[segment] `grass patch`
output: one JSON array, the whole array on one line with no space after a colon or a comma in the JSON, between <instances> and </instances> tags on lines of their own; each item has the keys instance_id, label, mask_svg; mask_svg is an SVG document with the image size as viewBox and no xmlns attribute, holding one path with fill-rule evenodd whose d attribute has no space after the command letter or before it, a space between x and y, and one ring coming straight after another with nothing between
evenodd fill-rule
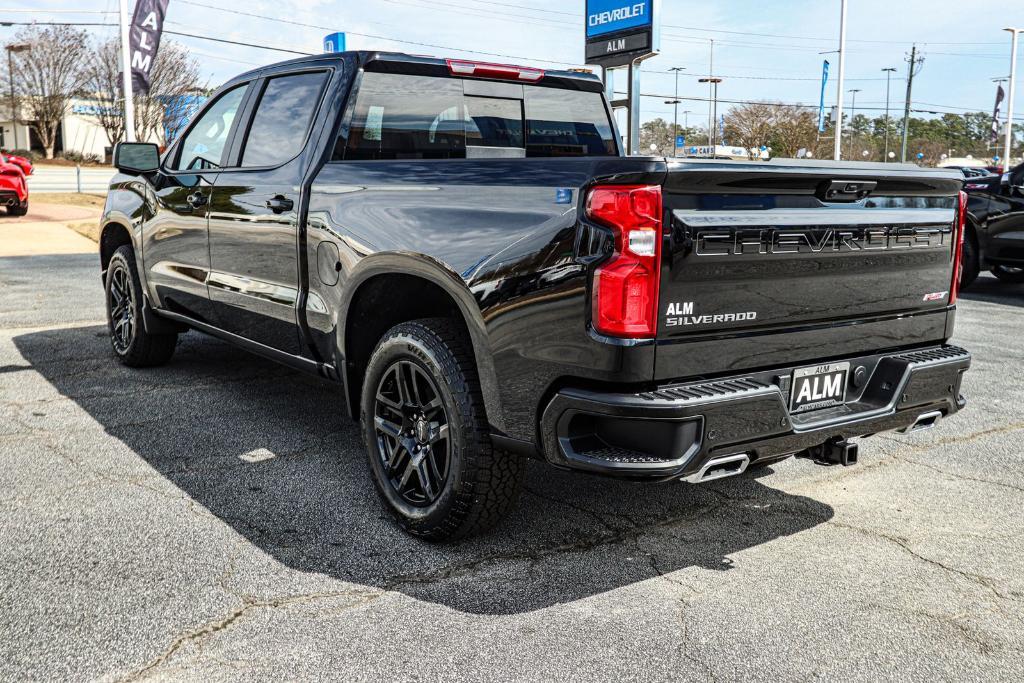
<instances>
[{"instance_id":1,"label":"grass patch","mask_svg":"<svg viewBox=\"0 0 1024 683\"><path fill-rule=\"evenodd\" d=\"M101 195L84 193L58 193L32 192L30 199L32 203L88 207L103 210L105 203L105 196Z\"/></svg>"}]
</instances>

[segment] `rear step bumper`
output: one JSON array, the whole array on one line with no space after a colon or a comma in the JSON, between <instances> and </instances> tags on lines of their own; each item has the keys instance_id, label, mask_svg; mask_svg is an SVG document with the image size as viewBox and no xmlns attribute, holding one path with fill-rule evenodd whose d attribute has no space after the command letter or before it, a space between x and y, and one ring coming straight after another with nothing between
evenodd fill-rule
<instances>
[{"instance_id":1,"label":"rear step bumper","mask_svg":"<svg viewBox=\"0 0 1024 683\"><path fill-rule=\"evenodd\" d=\"M971 355L956 346L940 346L907 352L849 359L850 369L846 404L792 415L788 410L791 372L804 365L709 381L673 384L635 393L608 392L568 388L558 391L542 413L541 426L544 456L552 465L619 477L642 479L682 479L696 483L742 473L750 464L796 454L835 452L836 444L845 444L848 439L893 430L911 432L932 427L942 418L959 411L966 403L960 392L962 375L970 367ZM830 460L848 465L856 461L856 448Z\"/></svg>"}]
</instances>

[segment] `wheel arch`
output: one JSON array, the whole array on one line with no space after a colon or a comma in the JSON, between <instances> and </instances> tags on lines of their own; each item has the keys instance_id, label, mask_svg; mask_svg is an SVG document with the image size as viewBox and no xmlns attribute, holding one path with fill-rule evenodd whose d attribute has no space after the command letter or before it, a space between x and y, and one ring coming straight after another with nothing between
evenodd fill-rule
<instances>
[{"instance_id":1,"label":"wheel arch","mask_svg":"<svg viewBox=\"0 0 1024 683\"><path fill-rule=\"evenodd\" d=\"M472 346L488 419L491 425L500 430L505 430L490 344L482 314L465 281L453 270L436 260L404 254L381 254L366 258L357 271L348 280L338 319L338 356L344 360L342 371L350 413L354 417L358 417L363 376L369 356L379 340L388 329L402 322L426 317L450 317L457 320L467 334Z\"/></svg>"}]
</instances>

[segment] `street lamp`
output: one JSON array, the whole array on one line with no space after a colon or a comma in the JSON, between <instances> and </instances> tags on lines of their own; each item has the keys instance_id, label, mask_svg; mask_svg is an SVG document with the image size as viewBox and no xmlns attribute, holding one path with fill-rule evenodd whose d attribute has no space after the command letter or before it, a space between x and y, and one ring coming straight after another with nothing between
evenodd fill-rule
<instances>
[{"instance_id":1,"label":"street lamp","mask_svg":"<svg viewBox=\"0 0 1024 683\"><path fill-rule=\"evenodd\" d=\"M675 86L673 102L674 110L673 137L673 156L676 156L677 151L674 139L678 134L678 105L680 101L678 93L679 76L679 72L686 69L682 67L673 67L669 70L675 73Z\"/></svg>"},{"instance_id":2,"label":"street lamp","mask_svg":"<svg viewBox=\"0 0 1024 683\"><path fill-rule=\"evenodd\" d=\"M707 83L711 84L712 90L712 114L710 118L709 138L710 156L714 158L716 145L715 132L715 127L717 124L717 89L718 85L723 79L718 77L699 78L699 83Z\"/></svg>"},{"instance_id":3,"label":"street lamp","mask_svg":"<svg viewBox=\"0 0 1024 683\"><path fill-rule=\"evenodd\" d=\"M14 135L14 145L12 149L19 149L17 135L17 107L14 88L13 65L13 53L25 52L31 50L31 44L15 44L11 45L7 45L9 71L10 89L10 96L12 127Z\"/></svg>"},{"instance_id":4,"label":"street lamp","mask_svg":"<svg viewBox=\"0 0 1024 683\"><path fill-rule=\"evenodd\" d=\"M855 112L856 106L856 94L862 90L859 89L852 89L848 91L852 94L851 112L850 116L851 116L851 145L850 149L851 157L852 159L855 147L855 139L856 131L854 125Z\"/></svg>"},{"instance_id":5,"label":"street lamp","mask_svg":"<svg viewBox=\"0 0 1024 683\"><path fill-rule=\"evenodd\" d=\"M1010 168L1011 163L1012 141L1012 126L1015 92L1016 65L1017 61L1016 57L1017 53L1018 36L1024 29L1009 27L1004 29L1012 33L1011 50L1011 66L1008 99L1006 132L1003 158L1006 170Z\"/></svg>"},{"instance_id":6,"label":"street lamp","mask_svg":"<svg viewBox=\"0 0 1024 683\"><path fill-rule=\"evenodd\" d=\"M885 120L884 145L884 153L883 158L885 162L888 162L890 117L890 84L891 76L897 69L891 67L882 69L886 74L886 82L887 80L886 91Z\"/></svg>"}]
</instances>

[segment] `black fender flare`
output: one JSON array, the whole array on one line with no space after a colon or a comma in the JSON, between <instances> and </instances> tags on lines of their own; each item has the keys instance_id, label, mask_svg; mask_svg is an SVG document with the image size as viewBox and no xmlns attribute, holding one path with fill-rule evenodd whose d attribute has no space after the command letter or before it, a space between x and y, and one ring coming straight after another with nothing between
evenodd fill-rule
<instances>
[{"instance_id":1,"label":"black fender flare","mask_svg":"<svg viewBox=\"0 0 1024 683\"><path fill-rule=\"evenodd\" d=\"M346 279L345 287L338 316L336 348L339 360L346 357L345 343L350 305L361 285L376 276L394 274L412 275L428 281L437 286L452 298L461 314L470 336L488 419L492 427L504 432L505 426L490 341L482 313L465 280L447 264L424 255L396 252L385 252L366 256ZM338 363L347 394L350 383L346 363Z\"/></svg>"}]
</instances>

